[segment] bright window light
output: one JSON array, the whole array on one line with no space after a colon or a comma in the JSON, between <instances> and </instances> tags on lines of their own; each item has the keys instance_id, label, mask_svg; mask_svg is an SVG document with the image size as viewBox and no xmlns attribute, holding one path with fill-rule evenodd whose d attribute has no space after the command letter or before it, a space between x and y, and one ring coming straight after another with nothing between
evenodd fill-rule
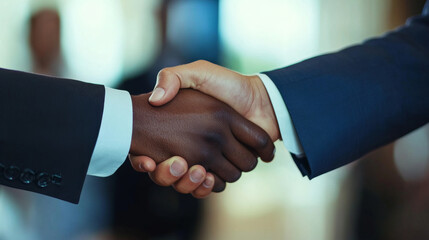
<instances>
[{"instance_id":1,"label":"bright window light","mask_svg":"<svg viewBox=\"0 0 429 240\"><path fill-rule=\"evenodd\" d=\"M66 76L93 83L104 84L108 86L114 86L119 79L122 73L122 15L120 2L111 0L70 0L61 7L63 20L62 36L64 53L69 72Z\"/></svg>"},{"instance_id":2,"label":"bright window light","mask_svg":"<svg viewBox=\"0 0 429 240\"><path fill-rule=\"evenodd\" d=\"M319 0L313 0L238 0L230 1L222 0L220 3L220 31L222 43L227 53L225 57L226 63L237 70L249 73L288 65L317 53L319 36Z\"/></svg>"}]
</instances>

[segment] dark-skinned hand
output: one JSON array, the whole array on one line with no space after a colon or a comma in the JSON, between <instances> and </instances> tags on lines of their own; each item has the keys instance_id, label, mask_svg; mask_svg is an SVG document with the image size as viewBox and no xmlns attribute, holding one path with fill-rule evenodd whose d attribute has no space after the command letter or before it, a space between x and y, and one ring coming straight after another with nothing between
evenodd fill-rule
<instances>
[{"instance_id":1,"label":"dark-skinned hand","mask_svg":"<svg viewBox=\"0 0 429 240\"><path fill-rule=\"evenodd\" d=\"M133 130L130 154L137 155L144 155L152 158L157 164L173 156L180 156L187 160L189 166L202 165L208 172L212 172L215 177L215 183L213 191L218 192L223 191L225 187L225 182L233 182L239 179L242 171L250 171L256 167L258 155L265 161L271 161L274 155L274 145L269 136L265 131L253 123L247 120L226 104L195 90L184 89L169 103L160 107L152 107L148 101L150 94L144 94L132 97L133 109Z\"/></svg>"}]
</instances>

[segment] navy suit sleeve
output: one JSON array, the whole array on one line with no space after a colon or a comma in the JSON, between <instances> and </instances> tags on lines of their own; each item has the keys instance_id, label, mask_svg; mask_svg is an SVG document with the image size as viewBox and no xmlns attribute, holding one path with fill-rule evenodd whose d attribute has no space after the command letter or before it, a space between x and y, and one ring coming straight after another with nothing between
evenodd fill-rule
<instances>
[{"instance_id":1,"label":"navy suit sleeve","mask_svg":"<svg viewBox=\"0 0 429 240\"><path fill-rule=\"evenodd\" d=\"M103 111L105 90L103 86L84 83L71 80L60 79L14 71L0 69L0 184L12 187L40 193L75 203L79 201L81 191L95 144L97 139Z\"/></svg>"},{"instance_id":2,"label":"navy suit sleeve","mask_svg":"<svg viewBox=\"0 0 429 240\"><path fill-rule=\"evenodd\" d=\"M369 40L360 45L350 47L336 53L316 57L291 66L265 73L273 80L281 93L290 114L307 158L294 159L303 174L313 178L355 160L369 152L394 140L429 122L429 1L427 1L422 15L409 19L406 25L379 38Z\"/></svg>"}]
</instances>

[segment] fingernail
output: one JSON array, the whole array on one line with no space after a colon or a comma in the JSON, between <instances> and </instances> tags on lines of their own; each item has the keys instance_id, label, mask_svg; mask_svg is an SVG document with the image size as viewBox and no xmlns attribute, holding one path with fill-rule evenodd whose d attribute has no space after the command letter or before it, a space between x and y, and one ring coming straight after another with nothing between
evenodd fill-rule
<instances>
[{"instance_id":1,"label":"fingernail","mask_svg":"<svg viewBox=\"0 0 429 240\"><path fill-rule=\"evenodd\" d=\"M149 101L154 102L158 101L164 96L165 92L165 90L163 88L157 87L152 93L149 99Z\"/></svg>"},{"instance_id":2,"label":"fingernail","mask_svg":"<svg viewBox=\"0 0 429 240\"><path fill-rule=\"evenodd\" d=\"M190 176L190 180L194 183L199 183L203 180L204 176L204 174L201 170L197 169L196 169L192 171L191 170Z\"/></svg>"},{"instance_id":3,"label":"fingernail","mask_svg":"<svg viewBox=\"0 0 429 240\"><path fill-rule=\"evenodd\" d=\"M211 178L208 178L203 182L203 186L206 188L211 188L213 186L214 182L215 181Z\"/></svg>"},{"instance_id":4,"label":"fingernail","mask_svg":"<svg viewBox=\"0 0 429 240\"><path fill-rule=\"evenodd\" d=\"M141 163L140 162L138 166L140 170L144 170L144 169Z\"/></svg>"},{"instance_id":5,"label":"fingernail","mask_svg":"<svg viewBox=\"0 0 429 240\"><path fill-rule=\"evenodd\" d=\"M177 160L176 160L171 164L170 168L170 172L173 176L178 177L182 176L185 172L185 168L181 162Z\"/></svg>"}]
</instances>

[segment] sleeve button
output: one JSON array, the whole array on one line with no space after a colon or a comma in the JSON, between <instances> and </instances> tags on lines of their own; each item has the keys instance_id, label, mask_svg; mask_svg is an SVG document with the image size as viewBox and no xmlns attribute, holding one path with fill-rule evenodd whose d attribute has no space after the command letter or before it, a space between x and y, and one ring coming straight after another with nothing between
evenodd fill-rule
<instances>
[{"instance_id":1,"label":"sleeve button","mask_svg":"<svg viewBox=\"0 0 429 240\"><path fill-rule=\"evenodd\" d=\"M4 177L8 180L12 180L10 181L17 179L19 175L20 171L20 169L18 167L14 166L10 166L7 168L5 168L3 173Z\"/></svg>"},{"instance_id":2,"label":"sleeve button","mask_svg":"<svg viewBox=\"0 0 429 240\"><path fill-rule=\"evenodd\" d=\"M34 171L33 171L30 169L24 169L20 176L20 179L22 183L27 184L28 184L34 181L35 179L35 175Z\"/></svg>"},{"instance_id":3,"label":"sleeve button","mask_svg":"<svg viewBox=\"0 0 429 240\"><path fill-rule=\"evenodd\" d=\"M58 174L53 174L52 177L52 183L58 186L60 186L62 182L62 176Z\"/></svg>"},{"instance_id":4,"label":"sleeve button","mask_svg":"<svg viewBox=\"0 0 429 240\"><path fill-rule=\"evenodd\" d=\"M48 186L51 180L51 178L49 174L44 172L40 173L39 173L37 177L37 184L39 187L44 188Z\"/></svg>"}]
</instances>

